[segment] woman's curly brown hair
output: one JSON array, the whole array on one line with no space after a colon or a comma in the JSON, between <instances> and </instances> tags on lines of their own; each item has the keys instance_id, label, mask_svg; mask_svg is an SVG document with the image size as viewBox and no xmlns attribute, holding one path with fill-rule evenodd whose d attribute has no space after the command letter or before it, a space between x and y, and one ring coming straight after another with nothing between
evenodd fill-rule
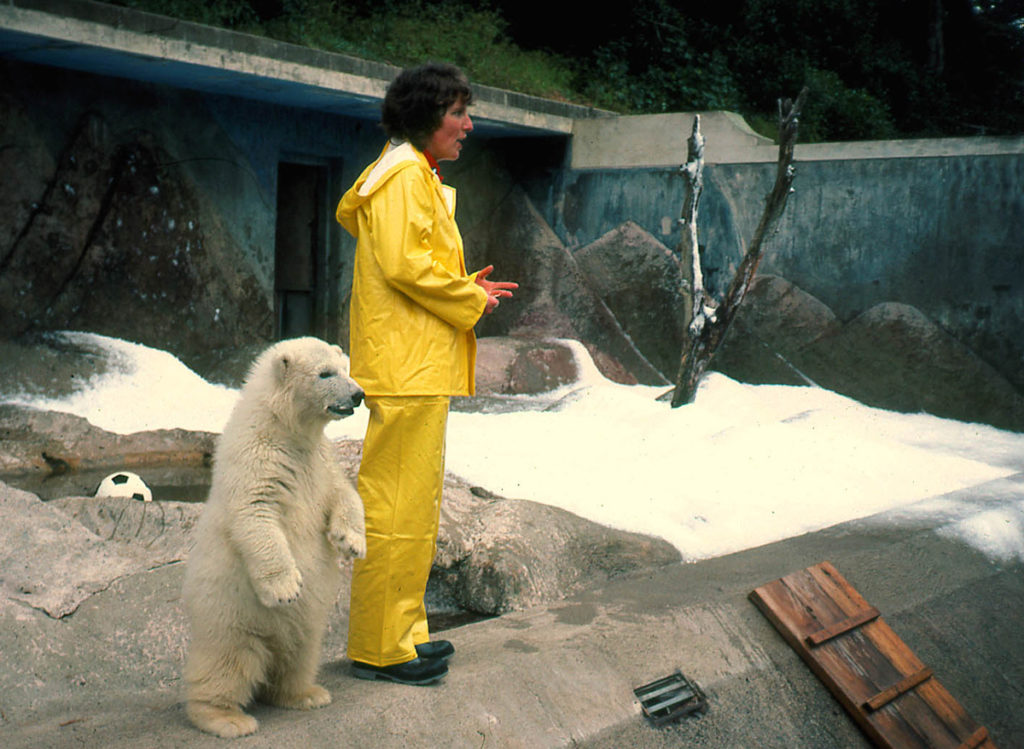
<instances>
[{"instance_id":1,"label":"woman's curly brown hair","mask_svg":"<svg viewBox=\"0 0 1024 749\"><path fill-rule=\"evenodd\" d=\"M432 134L440 127L444 114L452 104L460 101L469 106L472 100L472 94L467 77L457 66L444 63L428 63L403 70L388 86L382 107L381 124L390 138L409 141L419 150L424 150Z\"/></svg>"}]
</instances>

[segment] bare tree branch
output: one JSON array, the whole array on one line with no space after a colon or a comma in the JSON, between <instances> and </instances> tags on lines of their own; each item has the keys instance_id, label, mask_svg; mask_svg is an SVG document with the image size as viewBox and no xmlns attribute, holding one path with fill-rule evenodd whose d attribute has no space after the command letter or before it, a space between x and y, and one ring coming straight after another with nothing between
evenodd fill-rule
<instances>
[{"instance_id":1,"label":"bare tree branch","mask_svg":"<svg viewBox=\"0 0 1024 749\"><path fill-rule=\"evenodd\" d=\"M697 219L699 203L703 191L704 137L700 130L700 115L695 115L691 136L688 139L688 155L686 164L680 169L686 180L686 190L680 217L677 222L684 229L677 249L678 260L681 266L682 277L689 281L691 293L691 308L688 324L691 335L697 335L713 315L713 310L705 304L706 295L704 286L697 232ZM689 268L684 266L689 261Z\"/></svg>"},{"instance_id":2,"label":"bare tree branch","mask_svg":"<svg viewBox=\"0 0 1024 749\"><path fill-rule=\"evenodd\" d=\"M697 290L697 280L700 276L696 237L696 202L692 210L692 218L688 214L694 188L689 181L681 221L693 220L680 243L680 252L687 245L691 246L695 264L694 277L694 317L690 327L691 337L681 356L680 366L671 402L673 408L692 402L700 380L712 360L747 293L763 254L763 245L785 208L795 175L793 160L800 114L809 89L803 88L795 102L791 100L779 100L779 152L775 184L767 198L765 208L750 244L735 274L724 299L715 312L698 324L698 303L703 315L710 306L703 289ZM703 141L701 137L699 164L703 165ZM689 149L689 157L693 156L693 145Z\"/></svg>"}]
</instances>

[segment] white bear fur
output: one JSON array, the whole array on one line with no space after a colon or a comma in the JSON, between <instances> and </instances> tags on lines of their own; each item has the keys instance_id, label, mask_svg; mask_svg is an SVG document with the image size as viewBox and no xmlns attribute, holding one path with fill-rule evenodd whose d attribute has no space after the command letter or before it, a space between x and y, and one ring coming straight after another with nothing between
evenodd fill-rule
<instances>
[{"instance_id":1,"label":"white bear fur","mask_svg":"<svg viewBox=\"0 0 1024 749\"><path fill-rule=\"evenodd\" d=\"M324 706L332 700L327 690L315 683L323 634L340 587L340 556L364 557L366 551L362 501L334 459L332 448L323 431L329 420L353 413L363 394L348 375L348 362L341 349L314 338L298 338L274 344L255 361L215 450L212 483L188 560L183 597L192 630L185 671L187 716L200 729L224 737L248 735L257 730L257 720L241 709L254 698L280 706L302 709Z\"/></svg>"}]
</instances>

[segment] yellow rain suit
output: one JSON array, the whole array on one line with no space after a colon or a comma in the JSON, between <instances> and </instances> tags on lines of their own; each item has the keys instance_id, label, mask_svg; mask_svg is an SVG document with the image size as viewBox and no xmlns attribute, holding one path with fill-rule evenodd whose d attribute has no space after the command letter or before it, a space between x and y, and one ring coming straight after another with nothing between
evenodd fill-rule
<instances>
[{"instance_id":1,"label":"yellow rain suit","mask_svg":"<svg viewBox=\"0 0 1024 749\"><path fill-rule=\"evenodd\" d=\"M351 374L364 390L370 414L357 485L366 511L367 556L354 564L351 591L348 654L351 659L377 666L389 666L415 659L415 646L429 639L423 596L435 552L444 470L444 440L450 395L473 395L476 347L473 327L486 308L487 294L466 271L461 236L454 220L455 191L435 177L424 155L408 143L388 145L342 198L336 218L357 241L350 313Z\"/></svg>"}]
</instances>

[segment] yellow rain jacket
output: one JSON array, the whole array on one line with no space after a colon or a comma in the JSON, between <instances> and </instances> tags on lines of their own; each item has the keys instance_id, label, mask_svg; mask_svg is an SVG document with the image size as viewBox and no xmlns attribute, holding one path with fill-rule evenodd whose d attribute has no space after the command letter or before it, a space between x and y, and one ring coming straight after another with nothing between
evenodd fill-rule
<instances>
[{"instance_id":1,"label":"yellow rain jacket","mask_svg":"<svg viewBox=\"0 0 1024 749\"><path fill-rule=\"evenodd\" d=\"M476 343L473 327L486 309L487 294L466 271L461 236L454 219L455 193L434 175L424 155L407 142L397 146L389 143L375 162L369 165L338 204L336 219L357 241L350 313L350 346L351 374L369 396L474 395Z\"/></svg>"}]
</instances>

